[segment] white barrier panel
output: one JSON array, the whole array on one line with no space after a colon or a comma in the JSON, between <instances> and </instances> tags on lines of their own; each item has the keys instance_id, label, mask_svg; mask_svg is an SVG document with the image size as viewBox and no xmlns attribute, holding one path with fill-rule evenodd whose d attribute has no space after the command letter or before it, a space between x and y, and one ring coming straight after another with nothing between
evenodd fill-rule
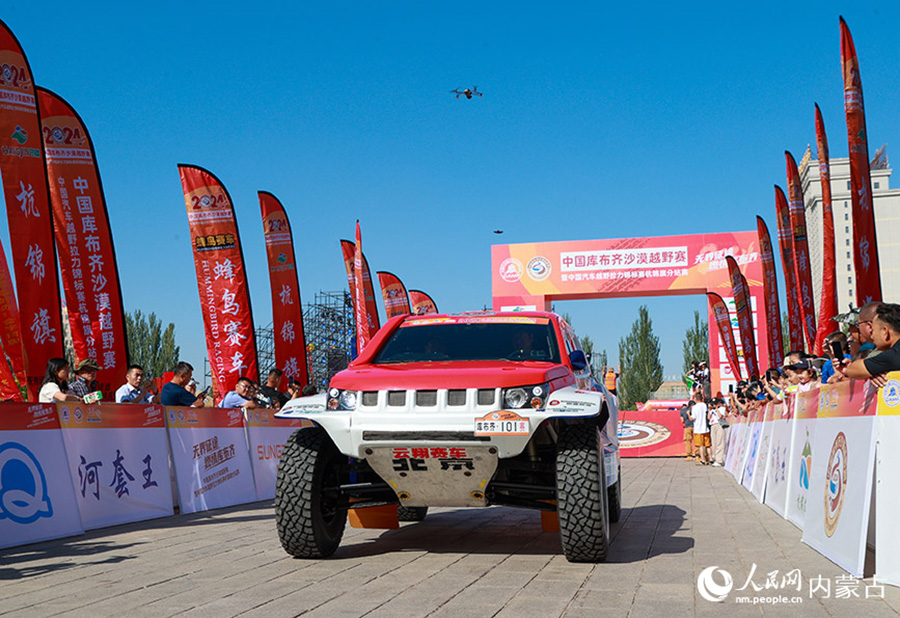
<instances>
[{"instance_id":1,"label":"white barrier panel","mask_svg":"<svg viewBox=\"0 0 900 618\"><path fill-rule=\"evenodd\" d=\"M247 445L242 411L237 409L174 407L166 407L166 418L181 512L190 513L256 501L256 494Z\"/></svg>"},{"instance_id":2,"label":"white barrier panel","mask_svg":"<svg viewBox=\"0 0 900 618\"><path fill-rule=\"evenodd\" d=\"M766 475L766 485L764 503L784 518L786 515L788 489L787 485L790 474L791 456L791 447L795 423L790 416L793 406L773 405L773 414L769 460Z\"/></svg>"},{"instance_id":3,"label":"white barrier panel","mask_svg":"<svg viewBox=\"0 0 900 618\"><path fill-rule=\"evenodd\" d=\"M290 419L274 418L275 411L262 409L264 410L246 410L245 417L256 489L257 500L268 500L274 498L277 469L281 456L283 447L289 437L300 428L313 426L312 422L302 419Z\"/></svg>"},{"instance_id":4,"label":"white barrier panel","mask_svg":"<svg viewBox=\"0 0 900 618\"><path fill-rule=\"evenodd\" d=\"M819 391L795 394L792 401L793 407L793 425L788 469L787 488L786 517L802 531L806 517L810 482L810 476L814 458L813 448L817 423Z\"/></svg>"},{"instance_id":5,"label":"white barrier panel","mask_svg":"<svg viewBox=\"0 0 900 618\"><path fill-rule=\"evenodd\" d=\"M763 425L764 409L759 409L754 412L749 425L747 438L745 438L745 449L744 462L739 472L740 476L739 479L741 483L746 489L750 490L752 486L758 456Z\"/></svg>"},{"instance_id":6,"label":"white barrier panel","mask_svg":"<svg viewBox=\"0 0 900 618\"><path fill-rule=\"evenodd\" d=\"M802 540L856 577L862 577L868 529L874 464L874 433L877 392L868 381L853 381L824 386L819 391L819 407L816 425L808 499Z\"/></svg>"},{"instance_id":7,"label":"white barrier panel","mask_svg":"<svg viewBox=\"0 0 900 618\"><path fill-rule=\"evenodd\" d=\"M766 490L766 484L770 461L772 431L774 426L773 423L774 406L768 404L762 411L764 415L764 419L761 430L758 452L750 490L759 502L762 504Z\"/></svg>"},{"instance_id":8,"label":"white barrier panel","mask_svg":"<svg viewBox=\"0 0 900 618\"><path fill-rule=\"evenodd\" d=\"M900 430L900 388L899 373L893 373L879 396L876 424L877 432L876 530L875 572L877 581L900 586L900 526L896 525L900 509Z\"/></svg>"},{"instance_id":9,"label":"white barrier panel","mask_svg":"<svg viewBox=\"0 0 900 618\"><path fill-rule=\"evenodd\" d=\"M121 404L85 404L68 402L56 404L58 411L79 510L84 527L89 530L130 522L172 515L173 511L164 411L161 406Z\"/></svg>"},{"instance_id":10,"label":"white barrier panel","mask_svg":"<svg viewBox=\"0 0 900 618\"><path fill-rule=\"evenodd\" d=\"M72 481L66 461L66 453L55 406L51 404L5 403L0 418L0 548L14 546L84 533L77 506Z\"/></svg>"},{"instance_id":11,"label":"white barrier panel","mask_svg":"<svg viewBox=\"0 0 900 618\"><path fill-rule=\"evenodd\" d=\"M729 431L729 437L726 455L725 469L739 482L738 474L742 464L743 456L745 452L744 442L749 424L745 419L741 419L732 421Z\"/></svg>"}]
</instances>

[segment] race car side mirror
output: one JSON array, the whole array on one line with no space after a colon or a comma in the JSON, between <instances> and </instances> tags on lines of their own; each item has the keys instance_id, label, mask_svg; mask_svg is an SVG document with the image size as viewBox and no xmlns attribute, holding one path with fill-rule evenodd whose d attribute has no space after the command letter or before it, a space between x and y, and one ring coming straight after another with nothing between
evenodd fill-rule
<instances>
[{"instance_id":1,"label":"race car side mirror","mask_svg":"<svg viewBox=\"0 0 900 618\"><path fill-rule=\"evenodd\" d=\"M575 371L577 377L586 377L589 373L587 358L582 350L576 350L571 352L569 356L570 363Z\"/></svg>"}]
</instances>

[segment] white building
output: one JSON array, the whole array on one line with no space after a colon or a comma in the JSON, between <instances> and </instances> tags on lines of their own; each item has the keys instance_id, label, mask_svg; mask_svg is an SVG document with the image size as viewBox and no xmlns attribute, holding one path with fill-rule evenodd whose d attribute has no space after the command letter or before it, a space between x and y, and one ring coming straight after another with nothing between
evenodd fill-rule
<instances>
[{"instance_id":1,"label":"white building","mask_svg":"<svg viewBox=\"0 0 900 618\"><path fill-rule=\"evenodd\" d=\"M876 221L876 234L883 300L895 303L900 302L900 189L890 189L891 170L885 154L878 153L872 163L870 174ZM852 209L848 158L830 158L832 200L835 234L837 295L839 312L846 312L849 305L856 306L856 280L853 259L854 242ZM822 282L822 235L823 231L821 186L817 161L812 158L808 147L799 166L804 197L807 229L816 311L818 317Z\"/></svg>"}]
</instances>

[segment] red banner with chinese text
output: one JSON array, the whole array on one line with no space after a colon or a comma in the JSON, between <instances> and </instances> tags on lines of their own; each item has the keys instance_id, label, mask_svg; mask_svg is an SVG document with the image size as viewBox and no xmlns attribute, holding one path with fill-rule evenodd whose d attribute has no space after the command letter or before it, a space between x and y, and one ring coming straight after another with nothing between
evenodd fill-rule
<instances>
[{"instance_id":1,"label":"red banner with chinese text","mask_svg":"<svg viewBox=\"0 0 900 618\"><path fill-rule=\"evenodd\" d=\"M409 295L412 307L412 313L416 315L433 314L438 312L436 304L429 295L419 290L409 290Z\"/></svg>"},{"instance_id":2,"label":"red banner with chinese text","mask_svg":"<svg viewBox=\"0 0 900 618\"><path fill-rule=\"evenodd\" d=\"M778 237L782 260L783 272L785 279L790 347L792 351L805 350L803 340L803 327L797 291L796 272L794 265L794 251L790 212L788 206L787 200L781 188L775 185L776 205L776 216Z\"/></svg>"},{"instance_id":3,"label":"red banner with chinese text","mask_svg":"<svg viewBox=\"0 0 900 618\"><path fill-rule=\"evenodd\" d=\"M732 256L726 256L736 309L744 360L751 380L758 379L760 373L756 351L755 338L753 328L749 288L737 262Z\"/></svg>"},{"instance_id":4,"label":"red banner with chinese text","mask_svg":"<svg viewBox=\"0 0 900 618\"><path fill-rule=\"evenodd\" d=\"M238 379L243 376L258 380L257 353L250 300L241 246L232 201L223 184L210 172L200 167L179 164L178 168L183 189L193 251L210 365L217 402L233 389Z\"/></svg>"},{"instance_id":5,"label":"red banner with chinese text","mask_svg":"<svg viewBox=\"0 0 900 618\"><path fill-rule=\"evenodd\" d=\"M41 125L31 70L16 38L4 23L0 22L0 152L0 165L7 211L13 266L15 272L26 376L29 392L33 395L40 386L48 358L63 356L63 337L60 299L49 194L41 136Z\"/></svg>"},{"instance_id":6,"label":"red banner with chinese text","mask_svg":"<svg viewBox=\"0 0 900 618\"><path fill-rule=\"evenodd\" d=\"M365 256L363 252L362 257L363 270L362 273L367 317L369 325L369 338L373 337L380 327L380 323L375 299L374 286L372 282L371 273ZM355 254L355 243L348 240L341 240L341 246L344 259L351 299L355 299L355 289L356 284L354 264Z\"/></svg>"},{"instance_id":7,"label":"red banner with chinese text","mask_svg":"<svg viewBox=\"0 0 900 618\"><path fill-rule=\"evenodd\" d=\"M882 297L872 194L863 96L858 60L852 38L846 23L841 16L840 22L845 114L848 134L849 157L854 246L854 263L856 274L856 292L857 306L861 307L870 301L880 301Z\"/></svg>"},{"instance_id":8,"label":"red banner with chinese text","mask_svg":"<svg viewBox=\"0 0 900 618\"><path fill-rule=\"evenodd\" d=\"M5 400L24 401L22 394L16 381L25 388L27 382L25 372L21 328L17 304L11 276L3 247L0 244L0 340L3 350L10 360L8 365L4 359L0 359L0 372L4 372L0 380L0 397ZM9 374L5 374L5 368L9 369Z\"/></svg>"},{"instance_id":9,"label":"red banner with chinese text","mask_svg":"<svg viewBox=\"0 0 900 618\"><path fill-rule=\"evenodd\" d=\"M291 377L305 386L309 380L308 375L307 354L300 291L294 253L291 227L285 211L279 200L271 193L258 191L264 230L272 300L275 364L283 373L279 390Z\"/></svg>"},{"instance_id":10,"label":"red banner with chinese text","mask_svg":"<svg viewBox=\"0 0 900 618\"><path fill-rule=\"evenodd\" d=\"M715 317L716 323L722 344L725 350L728 361L734 376L737 380L741 380L742 376L739 363L739 357L736 343L734 337L731 319L726 305L723 299L717 293L707 293L709 303Z\"/></svg>"},{"instance_id":11,"label":"red banner with chinese text","mask_svg":"<svg viewBox=\"0 0 900 618\"><path fill-rule=\"evenodd\" d=\"M817 155L822 195L823 240L822 251L822 285L820 299L819 317L815 343L814 353L820 356L823 352L824 339L835 330L835 324L832 318L838 314L838 307L836 285L836 262L835 235L830 178L829 152L824 123L819 106L815 105L815 121L817 141Z\"/></svg>"},{"instance_id":12,"label":"red banner with chinese text","mask_svg":"<svg viewBox=\"0 0 900 618\"><path fill-rule=\"evenodd\" d=\"M411 312L410 304L406 288L400 279L392 273L385 271L378 271L377 275L379 279L387 319L403 315L409 315Z\"/></svg>"},{"instance_id":13,"label":"red banner with chinese text","mask_svg":"<svg viewBox=\"0 0 900 618\"><path fill-rule=\"evenodd\" d=\"M796 162L790 152L785 151L790 218L793 237L794 256L797 281L798 300L802 313L803 330L806 340L808 350L812 350L815 344L816 328L815 310L813 295L812 278L806 229L806 222L803 193L800 177Z\"/></svg>"},{"instance_id":14,"label":"red banner with chinese text","mask_svg":"<svg viewBox=\"0 0 900 618\"><path fill-rule=\"evenodd\" d=\"M372 336L369 326L369 319L367 313L367 305L365 297L365 283L363 279L363 264L360 223L357 219L356 224L354 258L354 313L356 328L356 347L358 355L363 352Z\"/></svg>"},{"instance_id":15,"label":"red banner with chinese text","mask_svg":"<svg viewBox=\"0 0 900 618\"><path fill-rule=\"evenodd\" d=\"M768 358L770 367L780 367L783 362L782 330L777 281L773 249L769 232L766 223L761 217L757 216L757 224L760 247L760 253L763 270L763 278L765 317L767 324L766 331L768 339Z\"/></svg>"},{"instance_id":16,"label":"red banner with chinese text","mask_svg":"<svg viewBox=\"0 0 900 618\"><path fill-rule=\"evenodd\" d=\"M71 106L57 95L43 88L37 88L48 174L51 179L51 199L57 248L76 363L85 359L94 359L101 368L96 377L105 397L111 399L116 389L124 382L128 361L124 313L112 235L104 195L91 139L83 122Z\"/></svg>"}]
</instances>

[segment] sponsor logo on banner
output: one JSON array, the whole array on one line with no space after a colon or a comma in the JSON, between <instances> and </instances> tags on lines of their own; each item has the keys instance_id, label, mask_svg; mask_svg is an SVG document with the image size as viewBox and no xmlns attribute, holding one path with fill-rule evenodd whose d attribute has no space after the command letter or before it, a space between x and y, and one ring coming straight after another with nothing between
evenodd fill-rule
<instances>
[{"instance_id":1,"label":"sponsor logo on banner","mask_svg":"<svg viewBox=\"0 0 900 618\"><path fill-rule=\"evenodd\" d=\"M890 407L896 407L900 402L900 381L891 378L883 388L882 395L883 402Z\"/></svg>"},{"instance_id":2,"label":"sponsor logo on banner","mask_svg":"<svg viewBox=\"0 0 900 618\"><path fill-rule=\"evenodd\" d=\"M42 517L52 518L53 511L43 470L34 455L24 446L15 442L6 442L0 446L0 519L7 518L18 524L30 524Z\"/></svg>"},{"instance_id":3,"label":"sponsor logo on banner","mask_svg":"<svg viewBox=\"0 0 900 618\"><path fill-rule=\"evenodd\" d=\"M520 280L524 272L524 268L521 261L511 257L504 259L500 266L499 273L502 279L508 283L512 283Z\"/></svg>"},{"instance_id":4,"label":"sponsor logo on banner","mask_svg":"<svg viewBox=\"0 0 900 618\"><path fill-rule=\"evenodd\" d=\"M71 416L68 407L63 407L61 408L61 412L62 422L67 425L69 421Z\"/></svg>"},{"instance_id":5,"label":"sponsor logo on banner","mask_svg":"<svg viewBox=\"0 0 900 618\"><path fill-rule=\"evenodd\" d=\"M618 433L620 448L630 448L645 447L665 441L670 437L671 433L669 429L663 425L647 421L638 420L634 420L620 423Z\"/></svg>"},{"instance_id":6,"label":"sponsor logo on banner","mask_svg":"<svg viewBox=\"0 0 900 618\"><path fill-rule=\"evenodd\" d=\"M839 520L846 491L847 477L847 460L848 454L845 433L841 432L836 436L832 447L827 469L825 496L825 532L828 537L833 536Z\"/></svg>"},{"instance_id":7,"label":"sponsor logo on banner","mask_svg":"<svg viewBox=\"0 0 900 618\"><path fill-rule=\"evenodd\" d=\"M535 256L529 260L526 270L529 277L535 281L542 281L548 278L551 272L551 264L550 260L542 256Z\"/></svg>"},{"instance_id":8,"label":"sponsor logo on banner","mask_svg":"<svg viewBox=\"0 0 900 618\"><path fill-rule=\"evenodd\" d=\"M83 419L83 413L80 407L75 407L73 414L74 418L77 423L82 423Z\"/></svg>"},{"instance_id":9,"label":"sponsor logo on banner","mask_svg":"<svg viewBox=\"0 0 900 618\"><path fill-rule=\"evenodd\" d=\"M176 414L174 410L169 410L169 412L168 412L170 424L174 424L176 421Z\"/></svg>"}]
</instances>

